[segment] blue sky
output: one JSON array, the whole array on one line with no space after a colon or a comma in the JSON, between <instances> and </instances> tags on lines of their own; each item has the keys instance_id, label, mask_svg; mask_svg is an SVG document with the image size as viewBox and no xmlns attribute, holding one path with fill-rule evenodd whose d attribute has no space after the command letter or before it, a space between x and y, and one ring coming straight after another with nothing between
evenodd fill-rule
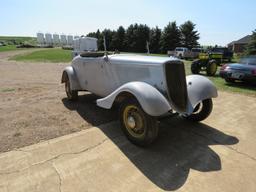
<instances>
[{"instance_id":1,"label":"blue sky","mask_svg":"<svg viewBox=\"0 0 256 192\"><path fill-rule=\"evenodd\" d=\"M35 36L37 32L62 33L76 35L81 35L93 31L106 28L115 29L121 25L125 27L133 23L139 23L146 24L151 27L158 26L162 28L170 21L176 21L178 25L190 20L196 24L196 28L200 33L200 43L204 45L225 45L230 42L251 33L252 30L256 29L256 0L216 0L212 1L208 0L159 0L155 1L151 0L125 0L127 1L109 0L102 1L96 0L4 0L0 0L0 35Z\"/></svg>"}]
</instances>

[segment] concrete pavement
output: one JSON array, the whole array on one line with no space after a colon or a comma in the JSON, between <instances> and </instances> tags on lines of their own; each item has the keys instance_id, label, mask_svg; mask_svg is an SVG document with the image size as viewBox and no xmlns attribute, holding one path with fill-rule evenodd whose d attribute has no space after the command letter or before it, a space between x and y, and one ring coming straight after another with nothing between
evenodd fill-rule
<instances>
[{"instance_id":1,"label":"concrete pavement","mask_svg":"<svg viewBox=\"0 0 256 192\"><path fill-rule=\"evenodd\" d=\"M96 127L92 127L86 130L15 150L0 154L0 191L48 191L63 191L160 191L164 190L169 191L175 190L184 191L256 191L256 185L255 181L256 175L256 133L255 129L256 121L255 111L256 107L255 98L221 92L220 97L214 100L214 110L211 116L202 123L190 123L178 117L163 120L160 124L161 129L159 138L150 148L142 149L129 143L120 131L118 122L113 122Z\"/></svg>"}]
</instances>

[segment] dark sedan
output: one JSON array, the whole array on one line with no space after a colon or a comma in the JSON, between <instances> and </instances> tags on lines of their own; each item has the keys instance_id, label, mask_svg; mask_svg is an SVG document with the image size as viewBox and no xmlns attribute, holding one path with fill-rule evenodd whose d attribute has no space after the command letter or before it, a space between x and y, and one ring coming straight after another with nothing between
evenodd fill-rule
<instances>
[{"instance_id":1,"label":"dark sedan","mask_svg":"<svg viewBox=\"0 0 256 192\"><path fill-rule=\"evenodd\" d=\"M256 56L249 56L251 57L246 57L241 59L238 63L226 64L221 67L220 72L220 76L226 80L226 82L235 82L236 80L254 83L256 83Z\"/></svg>"}]
</instances>

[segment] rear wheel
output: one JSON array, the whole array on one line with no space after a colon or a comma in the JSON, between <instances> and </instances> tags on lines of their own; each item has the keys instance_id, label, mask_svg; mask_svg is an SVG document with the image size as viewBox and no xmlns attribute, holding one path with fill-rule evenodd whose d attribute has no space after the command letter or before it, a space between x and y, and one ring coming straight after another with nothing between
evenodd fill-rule
<instances>
[{"instance_id":1,"label":"rear wheel","mask_svg":"<svg viewBox=\"0 0 256 192\"><path fill-rule=\"evenodd\" d=\"M199 74L199 73L201 69L200 65L200 61L198 60L196 60L192 62L191 67L191 72L194 74Z\"/></svg>"},{"instance_id":2,"label":"rear wheel","mask_svg":"<svg viewBox=\"0 0 256 192\"><path fill-rule=\"evenodd\" d=\"M210 60L207 64L206 69L207 75L211 76L215 75L215 74L217 70L217 62L214 60Z\"/></svg>"},{"instance_id":3,"label":"rear wheel","mask_svg":"<svg viewBox=\"0 0 256 192\"><path fill-rule=\"evenodd\" d=\"M78 98L78 91L71 90L70 81L68 77L67 76L67 80L65 82L65 90L68 100L77 100Z\"/></svg>"},{"instance_id":4,"label":"rear wheel","mask_svg":"<svg viewBox=\"0 0 256 192\"><path fill-rule=\"evenodd\" d=\"M140 146L146 146L150 144L157 138L158 134L158 123L156 118L149 115L145 113L138 102L135 98L129 98L124 100L121 104L119 112L120 121L122 130L129 140L133 143Z\"/></svg>"},{"instance_id":5,"label":"rear wheel","mask_svg":"<svg viewBox=\"0 0 256 192\"><path fill-rule=\"evenodd\" d=\"M207 118L210 114L212 110L213 105L212 103L212 99L208 99L204 100L197 105L196 106L194 109L193 113L191 115L187 116L184 117L187 119L193 121L201 121Z\"/></svg>"}]
</instances>

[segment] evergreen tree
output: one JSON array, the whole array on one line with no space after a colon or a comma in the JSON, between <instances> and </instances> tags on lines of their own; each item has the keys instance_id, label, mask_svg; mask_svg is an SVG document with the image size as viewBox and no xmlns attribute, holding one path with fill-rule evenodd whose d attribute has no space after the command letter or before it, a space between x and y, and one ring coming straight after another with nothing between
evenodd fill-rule
<instances>
[{"instance_id":1,"label":"evergreen tree","mask_svg":"<svg viewBox=\"0 0 256 192\"><path fill-rule=\"evenodd\" d=\"M248 55L256 55L256 29L253 31L252 32L251 39L248 45L247 46L245 53Z\"/></svg>"},{"instance_id":2,"label":"evergreen tree","mask_svg":"<svg viewBox=\"0 0 256 192\"><path fill-rule=\"evenodd\" d=\"M159 29L156 25L156 28L152 28L150 31L150 37L149 44L150 52L153 53L160 53L160 43L161 33L161 29Z\"/></svg>"},{"instance_id":3,"label":"evergreen tree","mask_svg":"<svg viewBox=\"0 0 256 192\"><path fill-rule=\"evenodd\" d=\"M141 25L143 24L138 25L137 23L133 25L130 25L127 29L125 37L125 46L127 47L126 51L133 52L145 52L147 51L146 46L146 42L149 41L149 36L150 30L148 26L146 25Z\"/></svg>"},{"instance_id":4,"label":"evergreen tree","mask_svg":"<svg viewBox=\"0 0 256 192\"><path fill-rule=\"evenodd\" d=\"M167 26L164 29L162 33L160 42L161 46L161 52L163 53L167 53L168 50L172 51L173 50L177 47L180 46L181 34L179 29L176 24L176 22L169 22Z\"/></svg>"},{"instance_id":5,"label":"evergreen tree","mask_svg":"<svg viewBox=\"0 0 256 192\"><path fill-rule=\"evenodd\" d=\"M190 21L187 21L179 27L181 32L181 42L182 46L186 47L190 49L199 45L198 41L199 39L199 35L198 31L195 30L195 27L196 25Z\"/></svg>"},{"instance_id":6,"label":"evergreen tree","mask_svg":"<svg viewBox=\"0 0 256 192\"><path fill-rule=\"evenodd\" d=\"M102 33L102 43L103 47L102 45L103 49L101 50L104 50L104 42L103 38L105 37L106 43L106 47L107 51L114 51L114 48L110 45L112 45L112 39L114 32L109 29L104 29L104 31Z\"/></svg>"},{"instance_id":7,"label":"evergreen tree","mask_svg":"<svg viewBox=\"0 0 256 192\"><path fill-rule=\"evenodd\" d=\"M124 43L125 33L125 29L121 26L116 30L118 31L114 31L113 34L112 41L111 45L112 49L116 50L123 51L125 50Z\"/></svg>"}]
</instances>

